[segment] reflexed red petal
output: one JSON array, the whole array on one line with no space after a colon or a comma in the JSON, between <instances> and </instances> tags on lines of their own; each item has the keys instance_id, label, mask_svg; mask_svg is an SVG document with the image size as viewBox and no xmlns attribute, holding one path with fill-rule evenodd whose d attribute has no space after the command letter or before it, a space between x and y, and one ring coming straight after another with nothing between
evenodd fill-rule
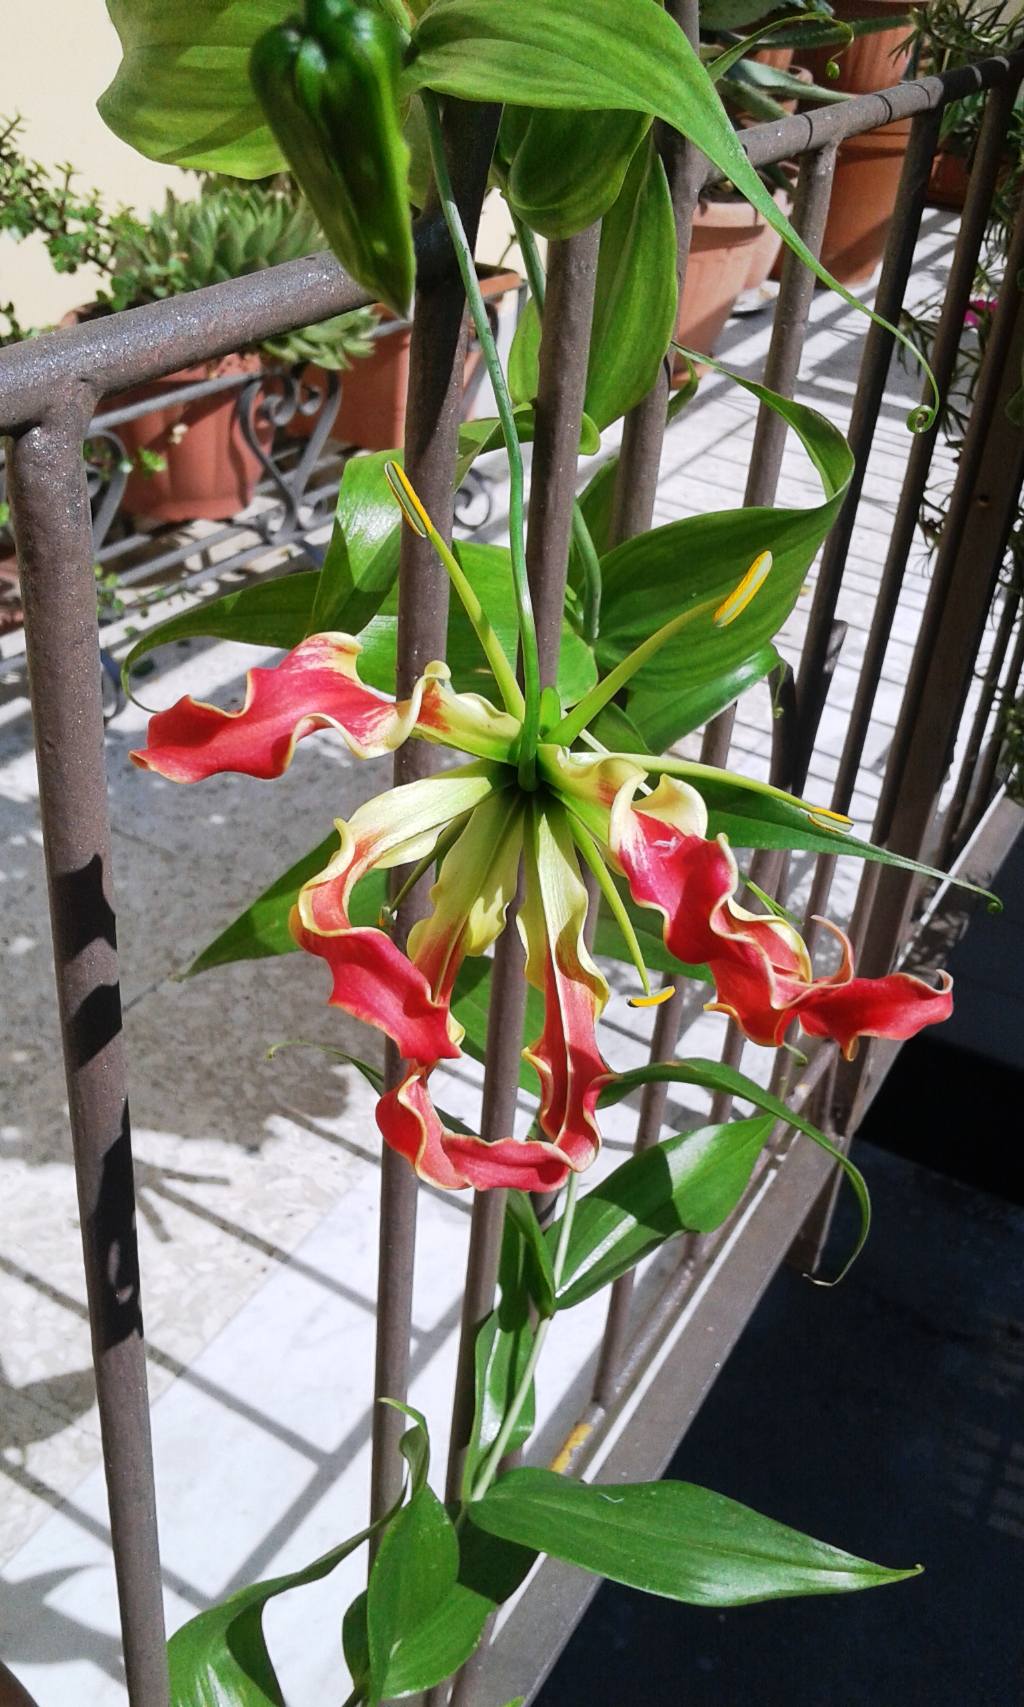
<instances>
[{"instance_id":1,"label":"reflexed red petal","mask_svg":"<svg viewBox=\"0 0 1024 1707\"><path fill-rule=\"evenodd\" d=\"M809 1035L836 1039L848 1059L854 1055L859 1036L876 1036L902 1041L910 1038L929 1025L946 1021L953 1011L952 978L943 971L938 989L909 974L897 973L876 979L854 978L840 986L815 988L799 1003L798 1014L802 1027Z\"/></svg>"},{"instance_id":2,"label":"reflexed red petal","mask_svg":"<svg viewBox=\"0 0 1024 1707\"><path fill-rule=\"evenodd\" d=\"M528 1191L551 1191L564 1183L570 1169L566 1157L552 1144L508 1138L489 1143L479 1137L447 1132L432 1103L423 1071L414 1070L394 1089L380 1098L376 1114L378 1125L387 1145L405 1157L420 1177L444 1190L513 1188Z\"/></svg>"},{"instance_id":3,"label":"reflexed red petal","mask_svg":"<svg viewBox=\"0 0 1024 1707\"><path fill-rule=\"evenodd\" d=\"M296 908L291 919L292 934L303 949L327 961L333 981L329 1002L385 1032L394 1042L404 1058L424 1064L459 1056L459 1050L451 1035L452 1023L446 1002L435 1002L424 974L406 957L383 931L370 927L350 927L325 936L304 926Z\"/></svg>"},{"instance_id":4,"label":"reflexed red petal","mask_svg":"<svg viewBox=\"0 0 1024 1707\"><path fill-rule=\"evenodd\" d=\"M231 713L187 696L150 719L146 749L130 754L136 764L179 782L195 782L226 771L267 779L279 776L290 764L297 742L323 727L338 730L357 757L375 756L394 749L404 741L415 724L424 684L419 682L410 700L399 704L360 682L356 671L360 644L349 635L326 633L305 640L274 667L248 671L244 707Z\"/></svg>"},{"instance_id":5,"label":"reflexed red petal","mask_svg":"<svg viewBox=\"0 0 1024 1707\"><path fill-rule=\"evenodd\" d=\"M423 1074L413 1071L399 1086L381 1096L376 1109L377 1123L386 1144L407 1159L420 1177L444 1190L463 1190L469 1183L468 1177L451 1162L445 1152L445 1141L448 1137L432 1104Z\"/></svg>"}]
</instances>

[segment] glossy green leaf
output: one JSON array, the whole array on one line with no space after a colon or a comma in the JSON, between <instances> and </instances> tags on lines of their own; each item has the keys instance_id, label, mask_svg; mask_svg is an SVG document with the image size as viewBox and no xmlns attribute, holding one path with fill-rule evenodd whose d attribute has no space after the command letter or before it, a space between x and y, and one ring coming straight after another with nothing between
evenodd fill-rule
<instances>
[{"instance_id":1,"label":"glossy green leaf","mask_svg":"<svg viewBox=\"0 0 1024 1707\"><path fill-rule=\"evenodd\" d=\"M585 409L601 429L622 416L652 388L675 330L677 314L676 233L670 191L652 135L635 153L620 194L602 223L585 403Z\"/></svg>"},{"instance_id":2,"label":"glossy green leaf","mask_svg":"<svg viewBox=\"0 0 1024 1707\"><path fill-rule=\"evenodd\" d=\"M639 906L632 898L626 884L621 880L613 879L620 898L636 934L648 971L659 971L709 982L707 968L684 965L668 951L664 943L662 915L656 910ZM629 964L633 963L621 931L606 902L602 900L593 945L594 953Z\"/></svg>"},{"instance_id":3,"label":"glossy green leaf","mask_svg":"<svg viewBox=\"0 0 1024 1707\"><path fill-rule=\"evenodd\" d=\"M294 13L293 0L107 0L108 12L120 38L123 57L116 76L97 104L102 118L117 136L149 158L171 164L252 179L282 171L284 160L270 132L249 82L248 59L256 37Z\"/></svg>"},{"instance_id":4,"label":"glossy green leaf","mask_svg":"<svg viewBox=\"0 0 1024 1707\"><path fill-rule=\"evenodd\" d=\"M309 634L309 623L321 571L309 570L259 580L251 585L193 607L152 627L140 636L127 655L122 669L126 679L140 658L160 646L191 638L219 638L289 650Z\"/></svg>"},{"instance_id":5,"label":"glossy green leaf","mask_svg":"<svg viewBox=\"0 0 1024 1707\"><path fill-rule=\"evenodd\" d=\"M265 1603L286 1592L322 1579L392 1518L390 1514L301 1570L247 1587L220 1604L197 1615L174 1634L167 1645L172 1707L285 1707L284 1697L266 1645L262 1624Z\"/></svg>"},{"instance_id":6,"label":"glossy green leaf","mask_svg":"<svg viewBox=\"0 0 1024 1707\"><path fill-rule=\"evenodd\" d=\"M826 271L797 234L750 163L697 52L657 0L577 0L516 0L515 4L496 6L493 0L434 0L416 27L406 73L407 85L474 100L562 110L628 109L657 116L696 144L815 274L861 311L865 305Z\"/></svg>"},{"instance_id":7,"label":"glossy green leaf","mask_svg":"<svg viewBox=\"0 0 1024 1707\"><path fill-rule=\"evenodd\" d=\"M862 1250L870 1229L871 1207L867 1185L858 1168L813 1124L755 1081L725 1063L696 1058L691 1060L657 1063L616 1075L602 1089L600 1102L605 1105L617 1102L636 1088L650 1082L684 1083L730 1094L761 1109L786 1126L795 1128L824 1150L841 1167L856 1196L861 1217L860 1231L854 1248L837 1279L843 1278Z\"/></svg>"},{"instance_id":8,"label":"glossy green leaf","mask_svg":"<svg viewBox=\"0 0 1024 1707\"><path fill-rule=\"evenodd\" d=\"M383 471L386 461L403 461L400 452L386 451L350 458L346 463L338 493L332 536L320 575L309 625L309 633L333 630L357 635L379 608L396 581L398 571L401 519Z\"/></svg>"},{"instance_id":9,"label":"glossy green leaf","mask_svg":"<svg viewBox=\"0 0 1024 1707\"><path fill-rule=\"evenodd\" d=\"M736 1207L747 1185L754 1163L776 1123L771 1115L706 1127L670 1138L634 1156L578 1200L557 1299L558 1309L567 1309L589 1297L626 1272L666 1240L683 1231L708 1232L722 1224ZM547 1230L546 1239L551 1250L555 1250L561 1222Z\"/></svg>"},{"instance_id":10,"label":"glossy green leaf","mask_svg":"<svg viewBox=\"0 0 1024 1707\"><path fill-rule=\"evenodd\" d=\"M603 558L602 625L596 653L603 672L609 671L631 650L688 604L725 599L761 551L771 550L774 566L760 591L729 627L715 628L709 616L684 630L637 673L630 686L626 709L652 751L661 751L695 728L774 664L770 644L792 609L815 556L842 503L852 471L852 456L844 438L823 415L744 379L731 376L785 420L803 444L823 483L824 502L805 509L745 507L684 518L625 542Z\"/></svg>"},{"instance_id":11,"label":"glossy green leaf","mask_svg":"<svg viewBox=\"0 0 1024 1707\"><path fill-rule=\"evenodd\" d=\"M507 382L513 403L518 409L530 404L537 396L539 385L539 361L541 330L541 322L535 299L531 296L525 304L517 322L507 364Z\"/></svg>"},{"instance_id":12,"label":"glossy green leaf","mask_svg":"<svg viewBox=\"0 0 1024 1707\"><path fill-rule=\"evenodd\" d=\"M388 1527L372 1567L367 1592L367 1640L371 1691L375 1700L384 1700L389 1669L399 1643L431 1617L456 1585L460 1550L454 1527L443 1506L429 1486L422 1485Z\"/></svg>"},{"instance_id":13,"label":"glossy green leaf","mask_svg":"<svg viewBox=\"0 0 1024 1707\"><path fill-rule=\"evenodd\" d=\"M491 991L492 960L484 956L465 960L457 976L452 1004L452 1012L465 1030L462 1048L476 1060L485 1062ZM541 1035L544 1021L544 1004L540 993L529 985L527 992L524 1036L531 1040ZM538 1086L535 1071L524 1061L520 1066L519 1085L528 1092L536 1094Z\"/></svg>"},{"instance_id":14,"label":"glossy green leaf","mask_svg":"<svg viewBox=\"0 0 1024 1707\"><path fill-rule=\"evenodd\" d=\"M640 1484L589 1485L540 1469L518 1469L505 1474L470 1510L472 1522L491 1533L553 1555L602 1577L698 1606L731 1606L801 1595L847 1592L891 1583L917 1574L918 1567L896 1571L865 1561L800 1533L717 1493L691 1484L669 1481Z\"/></svg>"}]
</instances>

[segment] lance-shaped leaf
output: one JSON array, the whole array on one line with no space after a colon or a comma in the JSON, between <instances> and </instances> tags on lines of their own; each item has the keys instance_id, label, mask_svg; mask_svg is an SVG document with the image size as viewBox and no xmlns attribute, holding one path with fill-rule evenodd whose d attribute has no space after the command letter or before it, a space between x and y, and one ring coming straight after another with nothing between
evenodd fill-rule
<instances>
[{"instance_id":1,"label":"lance-shaped leaf","mask_svg":"<svg viewBox=\"0 0 1024 1707\"><path fill-rule=\"evenodd\" d=\"M463 1479L464 1497L468 1497L479 1468L496 1441L503 1422L524 1377L534 1342L526 1247L515 1218L506 1216L499 1265L499 1304L478 1328L474 1347L475 1379L474 1419L466 1455ZM532 1385L507 1445L510 1452L523 1446L533 1430L535 1418L534 1394Z\"/></svg>"},{"instance_id":2,"label":"lance-shaped leaf","mask_svg":"<svg viewBox=\"0 0 1024 1707\"><path fill-rule=\"evenodd\" d=\"M614 1104L641 1085L655 1081L690 1084L735 1096L765 1111L786 1126L794 1127L827 1152L842 1169L856 1196L861 1217L860 1233L853 1250L836 1281L844 1277L862 1250L870 1229L871 1209L867 1185L858 1168L812 1123L753 1080L725 1063L696 1058L685 1061L655 1063L614 1076L604 1087L599 1100L602 1105Z\"/></svg>"},{"instance_id":3,"label":"lance-shaped leaf","mask_svg":"<svg viewBox=\"0 0 1024 1707\"><path fill-rule=\"evenodd\" d=\"M594 1573L642 1590L700 1606L731 1606L787 1597L853 1591L888 1584L915 1575L919 1567L888 1570L802 1534L715 1492L686 1483L667 1481L644 1484L592 1486L537 1468L507 1472L470 1510L471 1522L490 1533L549 1554Z\"/></svg>"},{"instance_id":4,"label":"lance-shaped leaf","mask_svg":"<svg viewBox=\"0 0 1024 1707\"><path fill-rule=\"evenodd\" d=\"M752 1168L775 1123L769 1115L704 1128L669 1138L631 1158L578 1200L557 1295L557 1307L562 1310L583 1301L627 1271L666 1240L683 1231L708 1232L722 1224L737 1205L750 1178ZM557 1246L561 1222L547 1230L546 1240L552 1252Z\"/></svg>"},{"instance_id":5,"label":"lance-shaped leaf","mask_svg":"<svg viewBox=\"0 0 1024 1707\"><path fill-rule=\"evenodd\" d=\"M815 556L842 503L852 470L852 457L845 439L821 414L741 378L741 385L783 418L801 440L823 484L824 502L804 509L747 507L684 518L627 541L602 558L601 630L596 652L604 674L687 604L726 598L741 574L764 551L772 552L772 570L756 597L728 626L686 629L645 664L631 682L625 709L650 749L659 752L702 723L777 661L770 643L791 612Z\"/></svg>"},{"instance_id":6,"label":"lance-shaped leaf","mask_svg":"<svg viewBox=\"0 0 1024 1707\"><path fill-rule=\"evenodd\" d=\"M389 1514L303 1569L248 1587L190 1620L169 1639L168 1655L172 1707L285 1707L285 1701L265 1640L261 1619L267 1602L288 1591L322 1579L392 1518Z\"/></svg>"},{"instance_id":7,"label":"lance-shaped leaf","mask_svg":"<svg viewBox=\"0 0 1024 1707\"><path fill-rule=\"evenodd\" d=\"M466 1052L482 1063L486 1058L487 1035L491 997L492 961L487 958L466 959L456 980L451 1012L466 1031L461 1046ZM544 1007L541 993L531 987L527 989L525 1034L531 1036L543 1029ZM519 1081L522 1089L537 1094L537 1076L528 1063L522 1062L520 1069Z\"/></svg>"}]
</instances>

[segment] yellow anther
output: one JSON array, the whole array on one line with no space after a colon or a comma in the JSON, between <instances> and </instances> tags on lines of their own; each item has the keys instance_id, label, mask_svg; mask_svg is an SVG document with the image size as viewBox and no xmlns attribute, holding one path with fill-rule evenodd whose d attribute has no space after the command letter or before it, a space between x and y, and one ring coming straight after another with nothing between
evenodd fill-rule
<instances>
[{"instance_id":1,"label":"yellow anther","mask_svg":"<svg viewBox=\"0 0 1024 1707\"><path fill-rule=\"evenodd\" d=\"M385 477L407 523L418 537L426 538L435 531L428 514L402 468L393 461L387 461L384 467Z\"/></svg>"},{"instance_id":2,"label":"yellow anther","mask_svg":"<svg viewBox=\"0 0 1024 1707\"><path fill-rule=\"evenodd\" d=\"M836 812L830 809L819 807L815 807L809 815L820 820L831 820L843 826L852 826L854 820L847 814Z\"/></svg>"},{"instance_id":3,"label":"yellow anther","mask_svg":"<svg viewBox=\"0 0 1024 1707\"><path fill-rule=\"evenodd\" d=\"M773 565L773 554L769 551L764 551L758 555L734 590L715 611L713 621L715 627L721 628L729 625L745 610L763 585Z\"/></svg>"},{"instance_id":4,"label":"yellow anther","mask_svg":"<svg viewBox=\"0 0 1024 1707\"><path fill-rule=\"evenodd\" d=\"M661 1005L670 999L675 993L675 985L668 985L654 993L628 998L628 1005L633 1008L653 1008Z\"/></svg>"},{"instance_id":5,"label":"yellow anther","mask_svg":"<svg viewBox=\"0 0 1024 1707\"><path fill-rule=\"evenodd\" d=\"M593 1423L581 1422L575 1425L561 1448L549 1465L549 1469L557 1474L564 1474L569 1467L576 1452L593 1432Z\"/></svg>"}]
</instances>

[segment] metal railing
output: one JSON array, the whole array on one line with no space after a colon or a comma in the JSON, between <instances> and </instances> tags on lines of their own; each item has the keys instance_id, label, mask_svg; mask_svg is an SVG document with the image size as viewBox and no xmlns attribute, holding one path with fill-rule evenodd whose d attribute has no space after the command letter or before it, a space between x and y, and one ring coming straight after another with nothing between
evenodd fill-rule
<instances>
[{"instance_id":1,"label":"metal railing","mask_svg":"<svg viewBox=\"0 0 1024 1707\"><path fill-rule=\"evenodd\" d=\"M0 430L10 435L7 470L20 559L54 951L129 1698L134 1707L165 1707L167 1684L127 1098L128 1072L122 1042L99 684L92 520L82 447L101 397L362 304L366 297L323 255L13 348L0 355ZM1024 476L1024 438L1005 416L1024 353L1024 213L1019 216L884 780L874 837L915 858L949 850L980 880L999 864L1007 823L990 803L996 772L991 713L997 695L1016 692L1022 663L1018 596L1003 593L998 575ZM813 1265L829 1210L829 1163L814 1146L787 1147L783 1134L732 1222L709 1239L680 1241L676 1263L649 1285L616 1287L595 1382L566 1398L549 1430L575 1419L561 1463L614 1479L660 1472L777 1266L793 1246ZM837 149L844 139L905 117L913 120L899 198L875 302L880 313L895 320L905 296L943 106L981 88L990 92L933 357L940 386L949 382L1024 55L1016 54L746 131L742 141L755 165L800 160L795 223L812 250L820 248ZM550 673L558 643L596 262L597 232L551 245L542 357L529 520L529 563L544 669ZM429 511L449 528L465 337L463 294L438 215L428 210L417 227L420 280L413 327L405 464ZM866 332L850 435L857 465L851 494L823 552L796 687L775 734L772 777L793 787L804 782L828 688L839 593L892 350L892 336L875 324ZM453 1701L491 1703L537 1689L597 1583L546 1561L492 1642L455 1684ZM402 1399L407 1391L418 1182L403 1158L383 1151L375 1393ZM836 785L836 806L847 804L859 768L937 429L913 442ZM525 991L518 935L508 929L496 949L481 1132L512 1130ZM404 532L399 587L398 694L446 647L447 586L426 542ZM492 1302L504 1203L498 1192L478 1195L473 1210L453 1425L452 1484L470 1430L473 1333ZM670 382L667 371L626 422L615 510L618 540L651 525ZM839 1071L831 1045L815 1050L789 1097L848 1139L894 1052L875 1044ZM914 885L903 873L866 868L852 930L865 973L878 974L912 950ZM474 237L494 138L496 112L449 103L445 121L463 219ZM765 375L769 387L793 392L813 293L811 277L787 256ZM670 134L662 142L676 214L682 275L696 195L712 175L694 150ZM941 824L936 813L984 627L995 608L997 635L950 808ZM744 501L770 504L780 476L783 432L776 416L761 411ZM400 1417L375 1405L372 1505L380 1511L398 1491ZM683 1011L678 997L659 1010L652 1049L659 1058L674 1053ZM394 759L397 783L428 773L436 754L427 744L409 744ZM636 1142L654 1141L665 1113L665 1086L647 1088ZM728 754L733 720L724 713L704 732L703 757L719 764ZM817 861L810 912L825 907L834 861ZM403 902L397 926L401 940L425 906L422 889ZM761 883L785 885L784 862L770 855L757 862ZM677 2L671 10L693 32L695 7Z\"/></svg>"}]
</instances>

